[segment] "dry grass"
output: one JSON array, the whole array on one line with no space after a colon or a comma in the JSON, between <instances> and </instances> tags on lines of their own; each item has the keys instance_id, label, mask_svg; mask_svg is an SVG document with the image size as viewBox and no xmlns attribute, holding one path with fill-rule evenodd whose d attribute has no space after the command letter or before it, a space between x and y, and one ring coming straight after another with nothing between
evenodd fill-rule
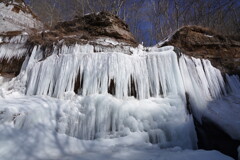
<instances>
[{"instance_id":1,"label":"dry grass","mask_svg":"<svg viewBox=\"0 0 240 160\"><path fill-rule=\"evenodd\" d=\"M230 37L228 37L221 35L214 31L208 28L206 28L199 26L186 26L184 27L183 27L173 35L170 41L166 42L163 46L168 45L172 45L179 48L183 53L199 58L203 58L211 60L212 64L223 72L238 74L240 75L239 64L238 60L240 60L240 42L235 40Z\"/></svg>"}]
</instances>

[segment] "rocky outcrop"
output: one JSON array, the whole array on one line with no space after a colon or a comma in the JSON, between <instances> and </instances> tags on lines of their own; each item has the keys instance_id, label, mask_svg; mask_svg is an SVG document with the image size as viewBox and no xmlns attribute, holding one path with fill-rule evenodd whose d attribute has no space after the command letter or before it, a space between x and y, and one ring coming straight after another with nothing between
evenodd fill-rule
<instances>
[{"instance_id":1,"label":"rocky outcrop","mask_svg":"<svg viewBox=\"0 0 240 160\"><path fill-rule=\"evenodd\" d=\"M222 73L236 74L240 75L240 40L236 37L227 37L219 34L207 28L196 26L187 26L182 28L177 31L163 43L158 45L161 46L173 45L176 52L181 52L188 55L193 57L200 58L209 59L213 65L222 71ZM237 149L240 144L240 140L232 138L229 134L225 132L223 128L219 124L212 120L204 116L202 117L201 122L197 121L196 115L193 114L195 126L198 138L198 146L200 149L211 150L217 150L223 153L232 157L237 160L238 154ZM191 111L191 106L187 106Z\"/></svg>"},{"instance_id":2,"label":"rocky outcrop","mask_svg":"<svg viewBox=\"0 0 240 160\"><path fill-rule=\"evenodd\" d=\"M100 12L87 15L83 17L75 17L73 20L65 22L59 22L53 29L46 28L43 30L37 27L31 30L32 25L31 23L24 25L16 22L9 25L7 20L0 20L0 23L4 23L5 27L4 32L0 32L0 73L2 76L13 77L19 73L27 52L37 45L41 45L41 48L44 53L44 58L52 54L53 47L64 45L70 46L77 44L88 44L93 46L93 52L112 51L123 50L131 52L128 48L137 46L137 43L129 30L127 25L119 18L107 12ZM19 20L25 17L25 14L29 15L30 21L24 19L22 23L27 22L35 22L36 18L30 9L22 0L15 0L11 1L0 3L6 12L12 14L12 19L16 19L20 16ZM0 15L7 15L1 11ZM22 51L26 53L18 53L18 51Z\"/></svg>"},{"instance_id":3,"label":"rocky outcrop","mask_svg":"<svg viewBox=\"0 0 240 160\"><path fill-rule=\"evenodd\" d=\"M185 26L177 31L165 42L160 46L172 45L180 49L183 53L194 57L201 58L209 59L213 65L225 73L236 74L240 74L240 41L234 40L232 38L221 35L207 28L196 26Z\"/></svg>"},{"instance_id":4,"label":"rocky outcrop","mask_svg":"<svg viewBox=\"0 0 240 160\"><path fill-rule=\"evenodd\" d=\"M74 20L66 22L61 22L56 25L55 29L59 31L64 34L71 34L78 35L79 30L80 31L83 37L88 38L105 37L109 37L122 41L133 44L137 44L133 36L129 30L128 25L119 18L116 16L107 12L101 12L99 13L95 13L86 15L82 17L76 17Z\"/></svg>"},{"instance_id":5,"label":"rocky outcrop","mask_svg":"<svg viewBox=\"0 0 240 160\"><path fill-rule=\"evenodd\" d=\"M73 20L64 22L59 22L55 27L51 29L46 32L42 32L41 34L36 34L31 37L31 43L37 44L41 44L45 45L54 43L55 42L63 41L67 44L71 45L77 43L86 43L86 41L93 41L100 38L110 38L118 42L123 42L128 45L137 46L137 43L130 31L126 23L116 16L111 14L107 12L102 12L98 13L94 13L86 15L82 17L75 17Z\"/></svg>"}]
</instances>

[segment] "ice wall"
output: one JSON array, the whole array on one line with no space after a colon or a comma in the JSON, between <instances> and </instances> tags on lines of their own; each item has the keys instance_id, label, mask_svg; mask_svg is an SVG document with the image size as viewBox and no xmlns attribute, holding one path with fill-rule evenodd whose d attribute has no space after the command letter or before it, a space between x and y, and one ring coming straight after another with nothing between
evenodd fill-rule
<instances>
[{"instance_id":1,"label":"ice wall","mask_svg":"<svg viewBox=\"0 0 240 160\"><path fill-rule=\"evenodd\" d=\"M193 107L193 111L200 121L201 113L206 107L208 102L221 96L226 94L225 83L219 70L218 70L211 65L210 61L197 59L180 54L179 55L173 51L173 47L157 48L151 48L147 51L141 48L132 49L133 55L124 54L124 50L113 52L109 52L101 50L96 53L92 45L79 45L77 44L69 47L63 45L61 48L55 47L52 53L49 57L44 57L44 52L36 45L31 54L31 57L27 58L21 72L27 73L19 77L23 77L26 88L25 93L28 95L47 95L59 98L63 96L65 92L74 92L83 96L89 95L97 93L102 94L110 93L116 97L123 99L130 96L134 96L139 99L144 99L152 97L165 97L171 95L178 95L185 102L187 98ZM186 99L186 94L188 95Z\"/></svg>"},{"instance_id":2,"label":"ice wall","mask_svg":"<svg viewBox=\"0 0 240 160\"><path fill-rule=\"evenodd\" d=\"M12 123L13 127L24 129L29 129L40 126L61 133L81 139L91 140L101 138L116 138L129 136L134 133L145 137L141 140L145 142L157 143L161 147L167 147L180 146L183 148L196 148L196 135L191 115L187 111L187 105L191 106L189 111L201 122L202 115L207 110L209 102L219 98L229 92L238 92L239 80L237 76L227 76L226 86L219 70L213 67L209 61L192 58L175 52L173 47L153 48L144 48L140 46L136 48L127 47L123 48L119 47L115 50L107 47L103 44L95 46L89 44L85 45L76 44L71 46L53 46L53 52L47 54L38 46L25 50L11 49L15 52L6 52L6 49L2 48L0 56L9 59L24 56L26 57L19 75L7 84L1 86L1 96L5 98L16 91L27 95L26 97L18 98L11 101L0 100L0 123ZM2 41L10 41L14 44L24 43L25 39L20 37L11 39L2 39ZM9 91L5 91L3 87L8 88Z\"/></svg>"},{"instance_id":3,"label":"ice wall","mask_svg":"<svg viewBox=\"0 0 240 160\"><path fill-rule=\"evenodd\" d=\"M137 98L142 99L152 97L156 97L160 95L165 96L171 94L177 94L184 95L184 90L176 55L172 50L160 54L152 52L151 54L139 56L140 55L128 55L117 52L108 53L104 52L90 53L87 47L87 51L82 51L81 45L68 48L64 47L58 53L55 49L53 55L42 61L35 63L28 71L27 89L26 92L29 95L48 95L56 97L61 97L65 92L77 90L78 93L84 96L96 93L100 93L104 94L110 92L118 98L123 98L129 96L134 92L134 94ZM38 54L35 56L39 56L39 52Z\"/></svg>"}]
</instances>

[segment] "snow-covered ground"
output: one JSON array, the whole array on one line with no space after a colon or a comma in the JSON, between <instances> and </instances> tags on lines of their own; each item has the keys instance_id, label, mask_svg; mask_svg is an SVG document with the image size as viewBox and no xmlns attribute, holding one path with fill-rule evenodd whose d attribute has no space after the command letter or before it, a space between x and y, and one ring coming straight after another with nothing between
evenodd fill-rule
<instances>
[{"instance_id":1,"label":"snow-covered ground","mask_svg":"<svg viewBox=\"0 0 240 160\"><path fill-rule=\"evenodd\" d=\"M116 139L103 139L92 141L81 140L67 136L63 134L58 134L49 132L45 132L40 126L39 129L28 131L23 131L7 127L1 128L1 135L0 139L2 147L1 146L0 151L1 159L14 160L35 160L37 159L46 160L116 160L128 159L135 160L193 160L191 159L200 160L232 160L232 159L216 151L210 151L198 150L194 151L190 150L183 150L178 147L166 149L159 149L159 147L155 145L145 143L141 142L143 137L138 134L133 134L127 137L120 138ZM135 143L130 145L127 143Z\"/></svg>"},{"instance_id":2,"label":"snow-covered ground","mask_svg":"<svg viewBox=\"0 0 240 160\"><path fill-rule=\"evenodd\" d=\"M81 140L67 136L63 134L58 134L50 132L46 132L40 126L39 129L33 130L24 131L4 126L6 127L1 127L1 134L0 141L2 146L0 150L1 159L10 160L38 160L86 160L123 160L127 159L134 160L193 160L191 159L200 160L233 160L217 151L191 150L182 150L181 148L177 147L165 149L160 149L158 146L142 142L143 136L133 133L127 137L124 137L116 139L102 139L91 141Z\"/></svg>"},{"instance_id":3,"label":"snow-covered ground","mask_svg":"<svg viewBox=\"0 0 240 160\"><path fill-rule=\"evenodd\" d=\"M95 159L102 160L118 160L122 159L141 160L190 160L194 159L198 160L230 160L232 159L216 151L192 150L196 144L195 133L191 117L184 112L181 100L175 97L159 98L153 98L139 101L133 98L122 100L117 99L109 95L93 95L85 97L79 96L69 93L62 99L58 99L45 96L26 96L16 92L10 92L2 91L6 98L0 98L0 153L1 159L8 160L25 160L48 159L89 160Z\"/></svg>"}]
</instances>

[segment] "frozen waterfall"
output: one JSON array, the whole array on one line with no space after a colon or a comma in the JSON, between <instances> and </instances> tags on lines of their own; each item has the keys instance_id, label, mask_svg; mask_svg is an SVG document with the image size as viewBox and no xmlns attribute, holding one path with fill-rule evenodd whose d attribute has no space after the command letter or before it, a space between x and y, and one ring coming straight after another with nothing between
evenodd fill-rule
<instances>
[{"instance_id":1,"label":"frozen waterfall","mask_svg":"<svg viewBox=\"0 0 240 160\"><path fill-rule=\"evenodd\" d=\"M22 73L27 73L19 76L24 80L23 82L26 86L25 94L30 95L47 95L59 98L63 97L65 92L74 92L83 96L94 94L105 94L109 93L113 95L117 98L123 99L130 96L134 96L139 99L144 99L152 97L165 97L171 95L178 95L185 103L186 99L185 94L189 94L189 100L194 109L193 112L200 115L197 117L200 119L202 110L206 108L208 101L215 99L226 93L225 83L219 70L213 67L209 61L192 58L184 55L178 55L173 51L173 47L167 47L159 49L153 48L149 51L144 51L139 48L135 50L133 55L128 55L121 52L100 52L94 53L92 45L75 45L70 47L62 46L61 48L55 47L51 55L46 58L39 46L35 46L30 57L25 60Z\"/></svg>"},{"instance_id":2,"label":"frozen waterfall","mask_svg":"<svg viewBox=\"0 0 240 160\"><path fill-rule=\"evenodd\" d=\"M118 98L130 96L133 91L136 97L140 99L155 97L162 95L164 97L170 94L177 94L182 96L187 92L191 92L196 89L195 94L205 94L207 99L211 98L215 98L225 93L224 82L219 70L211 66L210 61L191 58L183 55L178 59L177 55L173 50L173 48L168 48L168 50L159 52L146 52L140 55L127 55L123 53L105 53L107 52L90 53L82 50L82 46L77 45L70 47L63 46L60 50L55 48L52 55L43 60L41 58L42 53L39 48L35 47L28 63L32 64L34 60L35 62L31 67L27 66L27 88L26 93L29 95L48 95L56 97L61 97L66 92L73 92L76 88L78 93L84 96L96 93L100 93L104 94L110 92ZM197 90L201 87L201 91Z\"/></svg>"},{"instance_id":3,"label":"frozen waterfall","mask_svg":"<svg viewBox=\"0 0 240 160\"><path fill-rule=\"evenodd\" d=\"M97 48L91 45L81 45L77 44L70 46L55 46L50 54L43 51L40 46L14 52L10 56L8 47L3 46L0 50L0 57L10 59L14 57L18 58L22 56L26 56L20 74L5 85L1 84L1 91L4 98L0 100L0 123L5 124L9 124L14 127L27 130L33 128L37 129L41 126L48 131L54 131L74 137L87 140L102 139L114 139L122 137L130 137L133 133L138 135L144 143L152 143L164 148L169 147L179 146L183 148L196 148L197 140L192 115L188 112L193 112L196 118L200 121L203 113L207 108L210 101L215 100L225 95L229 92L237 92L236 86L239 87L239 80L237 76L226 76L226 82L218 69L214 68L208 60L203 60L190 57L180 53L176 53L171 46L160 48L153 47L146 49L140 46L137 48L128 48L132 54L125 54L125 49L111 50L105 50L99 46ZM192 110L187 110L187 104L190 104ZM19 41L24 41L24 39L19 39Z\"/></svg>"}]
</instances>

